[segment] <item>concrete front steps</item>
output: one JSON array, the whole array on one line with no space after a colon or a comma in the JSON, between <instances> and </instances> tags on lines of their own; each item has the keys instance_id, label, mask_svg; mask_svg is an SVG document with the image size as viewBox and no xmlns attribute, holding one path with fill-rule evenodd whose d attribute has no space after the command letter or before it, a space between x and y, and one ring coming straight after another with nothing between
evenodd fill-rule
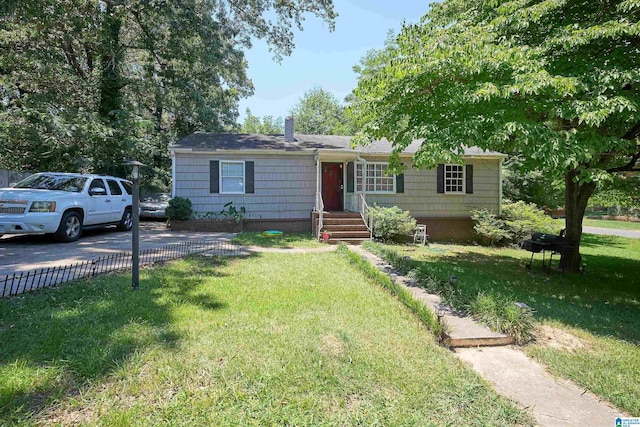
<instances>
[{"instance_id":1,"label":"concrete front steps","mask_svg":"<svg viewBox=\"0 0 640 427\"><path fill-rule=\"evenodd\" d=\"M370 233L360 214L351 212L323 212L323 231L328 232L330 236L326 243L333 244L344 243L358 245L367 240L370 240ZM317 214L315 215L316 230L317 228L319 219Z\"/></svg>"}]
</instances>

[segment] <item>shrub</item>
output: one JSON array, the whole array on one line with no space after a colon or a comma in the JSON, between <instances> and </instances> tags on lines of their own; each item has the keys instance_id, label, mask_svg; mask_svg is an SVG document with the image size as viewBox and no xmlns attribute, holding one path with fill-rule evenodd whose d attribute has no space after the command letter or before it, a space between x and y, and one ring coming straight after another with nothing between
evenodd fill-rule
<instances>
[{"instance_id":1,"label":"shrub","mask_svg":"<svg viewBox=\"0 0 640 427\"><path fill-rule=\"evenodd\" d=\"M532 204L523 201L513 202L507 200L502 205L502 215L498 216L485 209L472 211L471 217L475 224L474 229L481 243L493 245L520 245L535 232L557 234L560 227L553 219L545 215L543 211Z\"/></svg>"},{"instance_id":2,"label":"shrub","mask_svg":"<svg viewBox=\"0 0 640 427\"><path fill-rule=\"evenodd\" d=\"M232 219L236 222L240 222L244 217L246 211L245 207L240 207L240 209L236 209L233 205L233 202L229 202L224 205L222 210L218 215L226 219Z\"/></svg>"},{"instance_id":3,"label":"shrub","mask_svg":"<svg viewBox=\"0 0 640 427\"><path fill-rule=\"evenodd\" d=\"M384 207L374 206L369 209L373 217L373 234L375 238L387 241L400 241L405 240L407 236L412 235L416 228L416 222L415 218L411 217L408 211L402 211L398 206L390 207Z\"/></svg>"},{"instance_id":4,"label":"shrub","mask_svg":"<svg viewBox=\"0 0 640 427\"><path fill-rule=\"evenodd\" d=\"M192 212L192 204L189 198L174 197L174 198L170 200L166 211L167 218L170 220L186 220L191 218Z\"/></svg>"}]
</instances>

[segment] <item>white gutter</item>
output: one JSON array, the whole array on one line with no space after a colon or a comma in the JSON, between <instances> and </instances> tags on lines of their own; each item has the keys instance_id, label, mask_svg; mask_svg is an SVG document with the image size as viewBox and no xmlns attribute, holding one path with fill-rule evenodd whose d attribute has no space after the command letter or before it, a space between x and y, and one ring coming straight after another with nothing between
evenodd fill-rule
<instances>
[{"instance_id":1,"label":"white gutter","mask_svg":"<svg viewBox=\"0 0 640 427\"><path fill-rule=\"evenodd\" d=\"M320 162L318 150L316 150L314 154L314 158L316 165L316 196L321 190L321 162ZM318 207L317 195L316 198L316 210L319 210Z\"/></svg>"},{"instance_id":2,"label":"white gutter","mask_svg":"<svg viewBox=\"0 0 640 427\"><path fill-rule=\"evenodd\" d=\"M499 164L499 204L498 215L500 216L502 215L502 211L503 189L503 162L506 157L505 155L505 158L501 158Z\"/></svg>"},{"instance_id":3,"label":"white gutter","mask_svg":"<svg viewBox=\"0 0 640 427\"><path fill-rule=\"evenodd\" d=\"M171 160L171 175L172 179L171 190L171 196L172 198L176 197L176 162L175 153L173 150L170 152Z\"/></svg>"},{"instance_id":4,"label":"white gutter","mask_svg":"<svg viewBox=\"0 0 640 427\"><path fill-rule=\"evenodd\" d=\"M366 201L366 190L367 184L366 186L367 170L367 161L361 157L360 152L356 152L356 160L357 160L363 163L363 181L362 194L365 201ZM355 164L354 166L354 180L355 180L357 172L357 168ZM354 194L356 194L357 193L356 182L354 182Z\"/></svg>"}]
</instances>

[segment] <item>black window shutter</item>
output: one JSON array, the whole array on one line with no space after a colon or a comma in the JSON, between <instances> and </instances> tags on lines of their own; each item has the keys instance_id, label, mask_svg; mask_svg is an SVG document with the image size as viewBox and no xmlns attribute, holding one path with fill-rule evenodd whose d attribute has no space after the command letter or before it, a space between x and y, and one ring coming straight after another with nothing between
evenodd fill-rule
<instances>
[{"instance_id":1,"label":"black window shutter","mask_svg":"<svg viewBox=\"0 0 640 427\"><path fill-rule=\"evenodd\" d=\"M355 171L355 163L353 162L348 162L347 167L347 183L346 187L347 189L347 193L354 193L354 183L355 177L354 179Z\"/></svg>"},{"instance_id":2,"label":"black window shutter","mask_svg":"<svg viewBox=\"0 0 640 427\"><path fill-rule=\"evenodd\" d=\"M211 160L210 163L210 193L219 193L219 187L220 189L219 180L219 160Z\"/></svg>"},{"instance_id":3,"label":"black window shutter","mask_svg":"<svg viewBox=\"0 0 640 427\"><path fill-rule=\"evenodd\" d=\"M402 173L397 175L396 176L396 193L404 193L404 174Z\"/></svg>"},{"instance_id":4,"label":"black window shutter","mask_svg":"<svg viewBox=\"0 0 640 427\"><path fill-rule=\"evenodd\" d=\"M250 194L254 193L254 161L246 161L245 164L245 193Z\"/></svg>"},{"instance_id":5,"label":"black window shutter","mask_svg":"<svg viewBox=\"0 0 640 427\"><path fill-rule=\"evenodd\" d=\"M466 180L466 193L468 194L472 194L473 192L473 165L466 165L466 174L465 172Z\"/></svg>"},{"instance_id":6,"label":"black window shutter","mask_svg":"<svg viewBox=\"0 0 640 427\"><path fill-rule=\"evenodd\" d=\"M444 164L438 164L437 169L437 193L444 193Z\"/></svg>"}]
</instances>

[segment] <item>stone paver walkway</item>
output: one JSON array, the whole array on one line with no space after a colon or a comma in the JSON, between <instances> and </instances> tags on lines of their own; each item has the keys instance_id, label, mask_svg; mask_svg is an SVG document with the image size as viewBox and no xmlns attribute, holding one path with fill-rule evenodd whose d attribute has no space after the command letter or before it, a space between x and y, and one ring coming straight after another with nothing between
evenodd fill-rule
<instances>
[{"instance_id":1,"label":"stone paver walkway","mask_svg":"<svg viewBox=\"0 0 640 427\"><path fill-rule=\"evenodd\" d=\"M572 382L554 377L540 364L527 357L523 351L511 346L494 347L458 348L454 350L457 357L470 364L473 369L493 384L497 392L515 402L522 408L531 412L540 426L614 426L616 417L628 415L599 400L595 395L580 388ZM362 255L388 274L395 274L394 279L412 292L417 287L409 285L408 280L390 269L383 260L359 247L351 246L351 250ZM460 324L448 324L470 336L477 334L484 337L486 327L476 324L472 328L468 322L476 323L467 318L460 318ZM436 295L426 299L419 293L413 293L416 298L424 301L426 306L433 310L434 302L439 300ZM451 318L444 317L445 322L450 322Z\"/></svg>"}]
</instances>

